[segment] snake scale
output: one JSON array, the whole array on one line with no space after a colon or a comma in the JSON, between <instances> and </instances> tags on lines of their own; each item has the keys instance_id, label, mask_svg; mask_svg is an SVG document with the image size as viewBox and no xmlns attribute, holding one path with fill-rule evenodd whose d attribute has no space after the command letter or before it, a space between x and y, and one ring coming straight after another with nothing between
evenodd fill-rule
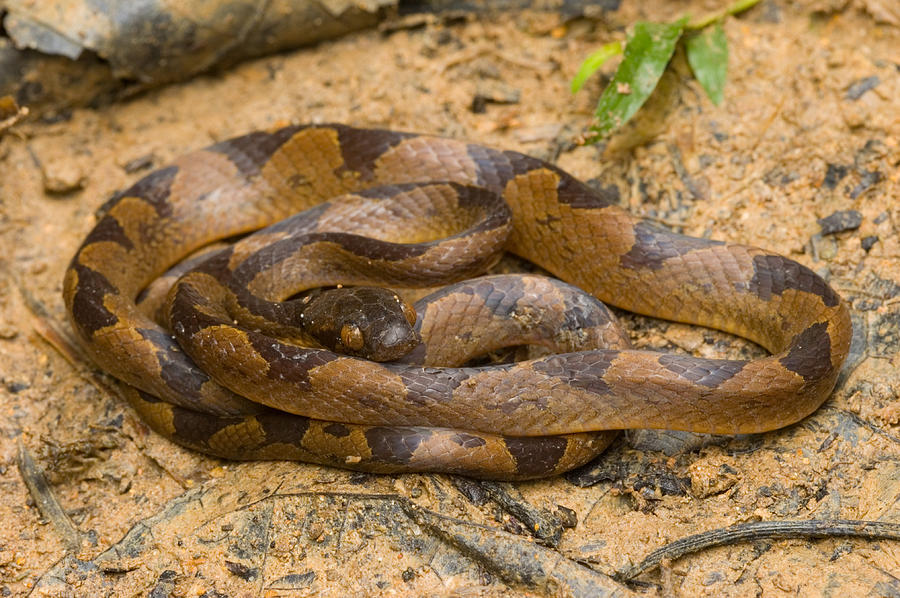
<instances>
[{"instance_id":1,"label":"snake scale","mask_svg":"<svg viewBox=\"0 0 900 598\"><path fill-rule=\"evenodd\" d=\"M375 472L448 471L483 477L522 479L554 475L587 461L609 442L610 431L632 428L660 428L724 434L763 432L791 424L810 414L829 396L850 346L851 326L848 307L826 282L804 265L762 249L676 234L633 216L554 165L526 155L445 138L332 124L297 126L250 133L186 155L148 175L108 201L66 272L63 297L74 328L94 362L123 382L129 401L154 430L187 447L233 459L295 459ZM320 349L302 348L224 319L208 299L196 295L200 280L173 288L170 311L184 311L189 325L175 325L185 348L137 306L136 297L155 279L192 252L215 241L255 231L337 196L370 194L379 186L437 182L449 210L470 210L477 201L458 195L461 186L476 186L501 197L508 207L510 227L503 247L606 302L637 313L720 329L755 341L773 354L753 361L710 359L614 347L551 355L514 363L473 367L437 367L397 362L379 363ZM392 269L416 254L446 250L446 256L467 253L475 245L459 234L428 244L427 250L323 232L318 244L339 260L351 256ZM230 274L254 260L231 249L215 268ZM306 232L319 235L329 210L320 209ZM212 361L218 371L206 373L187 353ZM359 220L353 226L378 230L378 224ZM193 300L190 307L177 307L179 294ZM259 281L249 274L240 284L252 286ZM270 263L295 260L281 255Z\"/></svg>"}]
</instances>

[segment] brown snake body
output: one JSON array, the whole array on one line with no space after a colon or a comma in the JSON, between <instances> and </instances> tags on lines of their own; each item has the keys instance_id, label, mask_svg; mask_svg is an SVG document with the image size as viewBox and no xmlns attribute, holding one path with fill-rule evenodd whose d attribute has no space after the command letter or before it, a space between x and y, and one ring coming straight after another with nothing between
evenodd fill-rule
<instances>
[{"instance_id":1,"label":"brown snake body","mask_svg":"<svg viewBox=\"0 0 900 598\"><path fill-rule=\"evenodd\" d=\"M126 383L131 403L155 430L185 445L228 458L291 458L373 471L453 471L486 477L523 478L553 475L586 461L609 440L595 431L653 427L716 433L760 432L788 425L808 415L827 398L849 349L851 326L847 305L818 275L796 262L761 249L674 234L632 216L558 168L531 157L449 139L318 124L251 133L184 156L113 198L73 259L64 282L65 302L75 329L96 363ZM774 354L754 361L717 360L616 348L567 353L511 364L473 368L381 364L264 339L250 329L223 323L214 301L197 296L186 314L189 325L179 335L187 351L220 364L216 373L202 372L165 331L136 308L135 297L156 277L190 253L211 242L261 228L333 197L383 185L444 180L480 186L501 196L510 209L512 227L504 247L613 305L638 313L721 329L754 340ZM331 241L330 253L360 255L391 268L409 257L408 250L374 254L374 244ZM448 254L468 251L459 237ZM219 269L241 268L235 257ZM185 284L182 293L190 295L198 285Z\"/></svg>"}]
</instances>

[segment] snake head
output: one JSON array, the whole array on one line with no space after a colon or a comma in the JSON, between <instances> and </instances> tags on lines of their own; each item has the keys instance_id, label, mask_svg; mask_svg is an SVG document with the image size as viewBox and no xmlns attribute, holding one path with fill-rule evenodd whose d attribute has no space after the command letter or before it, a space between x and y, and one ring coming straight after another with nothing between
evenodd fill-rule
<instances>
[{"instance_id":1,"label":"snake head","mask_svg":"<svg viewBox=\"0 0 900 598\"><path fill-rule=\"evenodd\" d=\"M419 344L419 338L414 328L416 314L413 308L391 290L375 287L340 287L311 294L303 310L300 323L303 331L327 349L343 354L370 359L374 361L392 361L404 356Z\"/></svg>"}]
</instances>

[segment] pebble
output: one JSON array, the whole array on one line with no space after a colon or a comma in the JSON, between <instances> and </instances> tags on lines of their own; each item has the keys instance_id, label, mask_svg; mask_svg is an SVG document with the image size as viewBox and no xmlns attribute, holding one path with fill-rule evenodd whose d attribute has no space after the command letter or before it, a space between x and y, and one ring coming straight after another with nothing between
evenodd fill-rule
<instances>
[{"instance_id":1,"label":"pebble","mask_svg":"<svg viewBox=\"0 0 900 598\"><path fill-rule=\"evenodd\" d=\"M139 171L148 169L153 166L155 158L154 154L146 154L127 161L122 165L126 173L131 174Z\"/></svg>"},{"instance_id":2,"label":"pebble","mask_svg":"<svg viewBox=\"0 0 900 598\"><path fill-rule=\"evenodd\" d=\"M521 93L519 89L499 81L483 81L478 85L470 108L473 113L484 113L486 108L486 103L505 104L515 104L520 101Z\"/></svg>"},{"instance_id":3,"label":"pebble","mask_svg":"<svg viewBox=\"0 0 900 598\"><path fill-rule=\"evenodd\" d=\"M733 462L729 457L720 456L703 458L693 463L689 468L689 473L692 493L699 498L704 498L725 492L735 485L739 479L739 472L732 466Z\"/></svg>"},{"instance_id":4,"label":"pebble","mask_svg":"<svg viewBox=\"0 0 900 598\"><path fill-rule=\"evenodd\" d=\"M845 94L845 99L856 101L857 100L868 91L876 87L880 82L879 76L870 76L858 80L852 83Z\"/></svg>"},{"instance_id":5,"label":"pebble","mask_svg":"<svg viewBox=\"0 0 900 598\"><path fill-rule=\"evenodd\" d=\"M87 176L80 166L69 160L64 160L57 162L43 163L41 167L41 172L44 190L48 193L53 194L66 194L83 188L87 181Z\"/></svg>"}]
</instances>

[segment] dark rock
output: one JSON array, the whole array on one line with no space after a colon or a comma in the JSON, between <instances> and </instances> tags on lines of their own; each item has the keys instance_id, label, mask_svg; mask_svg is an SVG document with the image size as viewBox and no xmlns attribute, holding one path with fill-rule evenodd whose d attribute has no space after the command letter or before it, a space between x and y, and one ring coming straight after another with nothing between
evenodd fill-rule
<instances>
[{"instance_id":1,"label":"dark rock","mask_svg":"<svg viewBox=\"0 0 900 598\"><path fill-rule=\"evenodd\" d=\"M861 241L861 245L863 249L867 252L879 241L879 237L876 235L865 236Z\"/></svg>"},{"instance_id":2,"label":"dark rock","mask_svg":"<svg viewBox=\"0 0 900 598\"><path fill-rule=\"evenodd\" d=\"M561 524L564 528L575 528L577 524L577 515L575 511L561 505L557 505L557 510L556 515Z\"/></svg>"},{"instance_id":3,"label":"dark rock","mask_svg":"<svg viewBox=\"0 0 900 598\"><path fill-rule=\"evenodd\" d=\"M822 185L829 189L833 189L837 186L838 182L846 176L849 170L847 166L832 164L828 164L826 174Z\"/></svg>"},{"instance_id":4,"label":"dark rock","mask_svg":"<svg viewBox=\"0 0 900 598\"><path fill-rule=\"evenodd\" d=\"M258 573L258 569L250 567L242 563L235 562L226 560L225 563L226 568L234 575L242 579L249 581L255 578Z\"/></svg>"},{"instance_id":5,"label":"dark rock","mask_svg":"<svg viewBox=\"0 0 900 598\"><path fill-rule=\"evenodd\" d=\"M827 235L850 230L855 230L861 225L862 219L861 213L855 210L842 210L835 212L824 218L818 219L821 229L821 235Z\"/></svg>"},{"instance_id":6,"label":"dark rock","mask_svg":"<svg viewBox=\"0 0 900 598\"><path fill-rule=\"evenodd\" d=\"M877 171L867 171L862 174L860 182L854 187L850 193L850 198L855 199L858 197L870 187L881 180L881 173Z\"/></svg>"}]
</instances>

